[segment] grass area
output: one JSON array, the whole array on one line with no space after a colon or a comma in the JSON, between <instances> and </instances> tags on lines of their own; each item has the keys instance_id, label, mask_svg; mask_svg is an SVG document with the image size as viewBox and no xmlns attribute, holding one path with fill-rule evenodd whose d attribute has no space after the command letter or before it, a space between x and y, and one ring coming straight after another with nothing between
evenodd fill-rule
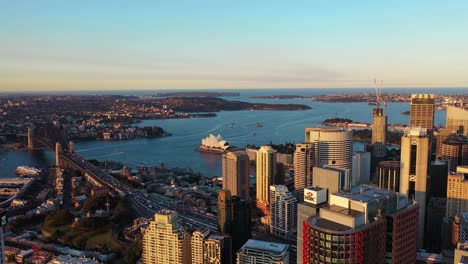
<instances>
[{"instance_id":1,"label":"grass area","mask_svg":"<svg viewBox=\"0 0 468 264\"><path fill-rule=\"evenodd\" d=\"M123 250L123 244L117 239L117 235L112 232L111 226L103 227L96 230L87 230L69 225L62 226L56 227L49 227L46 223L42 226L44 230L49 232L52 234L51 239L54 240L58 240L68 245L83 249L91 250L96 249L106 249L113 252L117 252Z\"/></svg>"}]
</instances>

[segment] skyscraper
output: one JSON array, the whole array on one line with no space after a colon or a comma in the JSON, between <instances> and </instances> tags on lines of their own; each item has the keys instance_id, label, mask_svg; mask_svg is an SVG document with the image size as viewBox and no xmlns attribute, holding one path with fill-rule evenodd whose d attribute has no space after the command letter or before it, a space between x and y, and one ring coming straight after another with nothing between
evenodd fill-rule
<instances>
[{"instance_id":1,"label":"skyscraper","mask_svg":"<svg viewBox=\"0 0 468 264\"><path fill-rule=\"evenodd\" d=\"M261 209L265 214L269 214L269 188L272 184L277 172L276 155L276 151L270 146L263 146L257 151L256 164L256 192L257 208Z\"/></svg>"},{"instance_id":2,"label":"skyscraper","mask_svg":"<svg viewBox=\"0 0 468 264\"><path fill-rule=\"evenodd\" d=\"M373 109L372 135L373 156L380 157L385 157L386 153L386 146L387 124L387 115L384 114L383 109L378 106L377 108Z\"/></svg>"},{"instance_id":3,"label":"skyscraper","mask_svg":"<svg viewBox=\"0 0 468 264\"><path fill-rule=\"evenodd\" d=\"M303 238L304 222L308 219L313 216L318 215L320 207L326 206L327 198L327 190L319 187L308 187L310 188L305 188L303 194L304 198L301 200L305 201L297 204L297 240L296 244L297 254L297 259L296 264L303 264Z\"/></svg>"},{"instance_id":4,"label":"skyscraper","mask_svg":"<svg viewBox=\"0 0 468 264\"><path fill-rule=\"evenodd\" d=\"M241 198L246 200L250 200L249 178L250 172L250 164L249 157L245 151L235 151L223 154L222 163L223 189L229 189L232 195L235 195Z\"/></svg>"},{"instance_id":5,"label":"skyscraper","mask_svg":"<svg viewBox=\"0 0 468 264\"><path fill-rule=\"evenodd\" d=\"M428 174L430 155L430 143L426 128L412 128L404 134L401 140L401 152L400 175L400 193L414 198L420 206L419 211L418 249L422 247L424 239L426 204L428 188Z\"/></svg>"},{"instance_id":6,"label":"skyscraper","mask_svg":"<svg viewBox=\"0 0 468 264\"><path fill-rule=\"evenodd\" d=\"M150 222L148 227L145 232L143 239L143 247L142 258L144 264L157 264L161 263L174 264L191 264L191 246L190 235L181 225L181 220L175 211L165 210L160 210Z\"/></svg>"},{"instance_id":7,"label":"skyscraper","mask_svg":"<svg viewBox=\"0 0 468 264\"><path fill-rule=\"evenodd\" d=\"M204 241L204 264L231 264L233 256L231 246L231 237L227 236L211 235Z\"/></svg>"},{"instance_id":8,"label":"skyscraper","mask_svg":"<svg viewBox=\"0 0 468 264\"><path fill-rule=\"evenodd\" d=\"M302 195L303 189L312 185L312 176L313 168L315 163L314 158L314 153L313 144L309 143L302 143L296 145L296 149L294 153L294 160L293 158L294 166L294 190L298 195Z\"/></svg>"},{"instance_id":9,"label":"skyscraper","mask_svg":"<svg viewBox=\"0 0 468 264\"><path fill-rule=\"evenodd\" d=\"M464 109L463 106L459 107L449 106L447 106L446 127L448 129L451 131L455 131L459 134L464 134L462 135L468 136L468 110Z\"/></svg>"},{"instance_id":10,"label":"skyscraper","mask_svg":"<svg viewBox=\"0 0 468 264\"><path fill-rule=\"evenodd\" d=\"M380 161L377 167L377 177L379 180L379 187L380 189L384 189L395 192L399 192L400 182L400 162L398 161Z\"/></svg>"},{"instance_id":11,"label":"skyscraper","mask_svg":"<svg viewBox=\"0 0 468 264\"><path fill-rule=\"evenodd\" d=\"M291 192L289 192L286 186L282 185L271 185L270 188L270 200L271 222L271 233L276 236L281 238L286 239L292 238L296 231L297 205L297 201Z\"/></svg>"},{"instance_id":12,"label":"skyscraper","mask_svg":"<svg viewBox=\"0 0 468 264\"><path fill-rule=\"evenodd\" d=\"M249 202L241 199L236 196L231 196L230 190L221 190L218 195L218 230L221 235L230 235L232 238L232 248L233 252L237 251L250 237L251 233L251 228L250 224L251 218L250 210L251 210Z\"/></svg>"},{"instance_id":13,"label":"skyscraper","mask_svg":"<svg viewBox=\"0 0 468 264\"><path fill-rule=\"evenodd\" d=\"M237 264L289 264L289 258L288 245L278 243L249 239L242 247L237 253Z\"/></svg>"},{"instance_id":14,"label":"skyscraper","mask_svg":"<svg viewBox=\"0 0 468 264\"><path fill-rule=\"evenodd\" d=\"M448 161L448 168L451 172L456 170L457 166L462 165L468 165L468 140L465 136L452 133L446 137L443 141L440 146L440 159Z\"/></svg>"},{"instance_id":15,"label":"skyscraper","mask_svg":"<svg viewBox=\"0 0 468 264\"><path fill-rule=\"evenodd\" d=\"M464 212L468 212L468 166L457 166L457 173L452 173L448 175L447 194L447 199L446 216L451 217Z\"/></svg>"},{"instance_id":16,"label":"skyscraper","mask_svg":"<svg viewBox=\"0 0 468 264\"><path fill-rule=\"evenodd\" d=\"M368 152L358 151L354 153L353 152L352 160L351 187L356 186L362 184L369 184L370 182L371 157L370 153Z\"/></svg>"},{"instance_id":17,"label":"skyscraper","mask_svg":"<svg viewBox=\"0 0 468 264\"><path fill-rule=\"evenodd\" d=\"M312 216L304 222L302 263L411 263L415 263L416 251L417 214L418 205L396 193L369 186L362 185L353 188L349 191L344 191L331 195L327 206L320 208L319 215Z\"/></svg>"},{"instance_id":18,"label":"skyscraper","mask_svg":"<svg viewBox=\"0 0 468 264\"><path fill-rule=\"evenodd\" d=\"M314 144L315 158L315 166L320 167L326 166L331 167L351 170L352 164L352 131L334 128L305 128L305 142Z\"/></svg>"},{"instance_id":19,"label":"skyscraper","mask_svg":"<svg viewBox=\"0 0 468 264\"><path fill-rule=\"evenodd\" d=\"M428 130L432 130L434 126L434 118L435 102L435 98L434 94L412 94L411 97L410 122L410 127L415 127L424 128Z\"/></svg>"}]
</instances>

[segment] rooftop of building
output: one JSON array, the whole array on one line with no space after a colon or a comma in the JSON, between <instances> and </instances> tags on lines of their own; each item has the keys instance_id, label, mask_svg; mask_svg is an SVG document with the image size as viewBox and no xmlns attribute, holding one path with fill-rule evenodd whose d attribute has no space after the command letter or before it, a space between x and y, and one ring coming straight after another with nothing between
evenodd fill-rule
<instances>
[{"instance_id":1,"label":"rooftop of building","mask_svg":"<svg viewBox=\"0 0 468 264\"><path fill-rule=\"evenodd\" d=\"M339 132L348 131L342 128L338 128L322 127L312 127L310 128L305 128L305 130L306 132L311 131L329 132Z\"/></svg>"},{"instance_id":2,"label":"rooftop of building","mask_svg":"<svg viewBox=\"0 0 468 264\"><path fill-rule=\"evenodd\" d=\"M354 201L365 202L369 202L373 200L377 200L383 198L391 196L396 195L396 193L376 187L368 185L360 185L352 188L348 191L341 191L334 194L332 195L336 195L342 197L347 198Z\"/></svg>"},{"instance_id":3,"label":"rooftop of building","mask_svg":"<svg viewBox=\"0 0 468 264\"><path fill-rule=\"evenodd\" d=\"M401 168L400 167L400 161L396 161L390 160L388 161L383 161L379 162L378 166L387 167Z\"/></svg>"},{"instance_id":4,"label":"rooftop of building","mask_svg":"<svg viewBox=\"0 0 468 264\"><path fill-rule=\"evenodd\" d=\"M448 145L459 145L468 144L468 141L466 137L465 136L454 133L453 133L448 136L447 137L443 142L443 144Z\"/></svg>"},{"instance_id":5,"label":"rooftop of building","mask_svg":"<svg viewBox=\"0 0 468 264\"><path fill-rule=\"evenodd\" d=\"M305 188L306 189L314 191L318 191L323 190L325 189L318 186L313 186Z\"/></svg>"},{"instance_id":6,"label":"rooftop of building","mask_svg":"<svg viewBox=\"0 0 468 264\"><path fill-rule=\"evenodd\" d=\"M330 206L325 206L323 209L327 210L347 216L351 217L355 217L363 214L362 212L348 208L336 205L332 205Z\"/></svg>"},{"instance_id":7,"label":"rooftop of building","mask_svg":"<svg viewBox=\"0 0 468 264\"><path fill-rule=\"evenodd\" d=\"M258 240L249 239L242 247L241 250L254 250L265 251L270 253L274 255L283 255L288 250L288 246L287 244L283 244L277 243Z\"/></svg>"},{"instance_id":8,"label":"rooftop of building","mask_svg":"<svg viewBox=\"0 0 468 264\"><path fill-rule=\"evenodd\" d=\"M422 137L427 137L427 128L415 127L411 127L411 128L405 131L404 136L407 137L413 136Z\"/></svg>"}]
</instances>

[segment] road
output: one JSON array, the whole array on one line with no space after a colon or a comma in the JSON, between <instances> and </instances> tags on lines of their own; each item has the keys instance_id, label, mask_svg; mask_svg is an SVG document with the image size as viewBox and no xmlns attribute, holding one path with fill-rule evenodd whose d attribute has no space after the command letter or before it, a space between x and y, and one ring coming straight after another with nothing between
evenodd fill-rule
<instances>
[{"instance_id":1,"label":"road","mask_svg":"<svg viewBox=\"0 0 468 264\"><path fill-rule=\"evenodd\" d=\"M190 226L202 229L208 228L213 231L217 231L217 218L213 216L210 216L190 210L185 209L183 206L175 203L163 201L143 194L138 190L127 185L123 184L111 175L88 162L80 156L75 153L61 152L62 157L73 163L99 182L118 192L119 193L127 195L138 214L145 217L150 218L159 211L163 209L169 209L178 212L184 224Z\"/></svg>"}]
</instances>

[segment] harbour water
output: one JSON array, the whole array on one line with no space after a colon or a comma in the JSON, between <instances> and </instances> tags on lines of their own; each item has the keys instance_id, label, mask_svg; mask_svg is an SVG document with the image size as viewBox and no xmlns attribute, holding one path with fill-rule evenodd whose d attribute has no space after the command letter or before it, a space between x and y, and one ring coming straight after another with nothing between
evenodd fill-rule
<instances>
[{"instance_id":1,"label":"harbour water","mask_svg":"<svg viewBox=\"0 0 468 264\"><path fill-rule=\"evenodd\" d=\"M255 95L289 94L296 95L311 95L338 92L325 90L251 90L242 92L240 97L228 97L224 99L255 102L276 103L293 103L310 105L313 109L301 111L226 111L217 113L217 117L164 120L144 120L138 126L160 126L173 135L168 137L149 139L138 139L123 141L96 141L76 142L75 146L78 153L87 159L108 160L119 161L134 169L141 165L158 165L162 163L169 167L177 167L190 168L195 172L199 172L206 176L221 176L221 162L220 155L198 152L194 149L199 146L202 139L210 134L220 134L233 145L243 147L247 144L260 145L270 143L301 142L304 138L304 127L319 126L324 119L336 117L346 118L361 122L372 122L372 107L365 103L322 103L304 99L279 100L253 99L248 97ZM53 164L53 156L45 151L38 151L31 153L27 151L0 151L0 178L13 177L15 168L20 165L37 166L47 166ZM390 103L388 107L389 123L408 124L408 116L400 114L409 110L409 103ZM436 111L435 118L435 125L445 124L445 111ZM434 91L421 91L419 92L448 93L445 89ZM261 123L263 127L256 127L257 122ZM459 90L452 93L461 93Z\"/></svg>"}]
</instances>

